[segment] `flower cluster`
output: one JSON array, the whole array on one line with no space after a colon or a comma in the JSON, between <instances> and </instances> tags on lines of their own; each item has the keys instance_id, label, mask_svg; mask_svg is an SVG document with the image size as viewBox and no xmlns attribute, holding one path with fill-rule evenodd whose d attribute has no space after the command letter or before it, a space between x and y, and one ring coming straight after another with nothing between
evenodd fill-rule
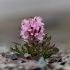
<instances>
[{"instance_id":1,"label":"flower cluster","mask_svg":"<svg viewBox=\"0 0 70 70\"><path fill-rule=\"evenodd\" d=\"M22 20L21 27L21 33L20 34L23 39L27 39L33 41L38 41L41 40L39 41L43 40L44 30L44 26L43 28L44 23L42 23L42 18L40 17L33 17L35 18L31 17L28 19L26 19Z\"/></svg>"},{"instance_id":2,"label":"flower cluster","mask_svg":"<svg viewBox=\"0 0 70 70\"><path fill-rule=\"evenodd\" d=\"M52 55L59 52L59 50L55 45L54 43L54 45L50 45L51 37L51 36L46 35L48 34L44 34L44 23L42 23L42 18L40 17L33 17L35 18L32 17L28 19L24 19L21 24L20 33L20 37L18 36L19 39L23 39L23 44L18 43L16 42L12 42L15 44L15 48L10 47L11 51L17 52L18 53L24 56L24 58L26 53L30 55L29 56L33 59L37 59L36 60L43 56L44 58L48 58ZM20 50L19 48L20 45Z\"/></svg>"}]
</instances>

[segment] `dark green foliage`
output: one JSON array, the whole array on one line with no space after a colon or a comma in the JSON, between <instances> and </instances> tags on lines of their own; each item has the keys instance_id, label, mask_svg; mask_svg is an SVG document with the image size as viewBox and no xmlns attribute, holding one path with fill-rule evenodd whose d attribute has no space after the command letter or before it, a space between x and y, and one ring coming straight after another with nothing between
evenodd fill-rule
<instances>
[{"instance_id":1,"label":"dark green foliage","mask_svg":"<svg viewBox=\"0 0 70 70\"><path fill-rule=\"evenodd\" d=\"M31 41L27 42L25 41L23 45L19 44L19 43L13 42L15 44L15 48L12 48L12 47L10 48L11 49L11 51L18 52L20 54L24 55L25 53L31 54L31 56L36 58L40 58L42 55L44 58L49 58L52 55L56 53L58 53L59 50L57 47L55 47L55 45L53 45L52 46L50 45L51 36L48 37L46 33L45 36L43 37L43 41L40 42L40 41L33 41L32 43ZM20 46L19 48L17 46ZM19 49L20 48L20 49Z\"/></svg>"},{"instance_id":2,"label":"dark green foliage","mask_svg":"<svg viewBox=\"0 0 70 70\"><path fill-rule=\"evenodd\" d=\"M15 48L10 47L11 51L16 52L20 53L18 54L23 54L22 50L20 50L17 46L16 44L15 47Z\"/></svg>"}]
</instances>

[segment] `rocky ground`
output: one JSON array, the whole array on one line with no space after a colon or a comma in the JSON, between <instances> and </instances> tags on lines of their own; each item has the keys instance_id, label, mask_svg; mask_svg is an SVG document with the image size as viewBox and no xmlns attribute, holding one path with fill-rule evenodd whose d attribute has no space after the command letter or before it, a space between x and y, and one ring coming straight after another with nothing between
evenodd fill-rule
<instances>
[{"instance_id":1,"label":"rocky ground","mask_svg":"<svg viewBox=\"0 0 70 70\"><path fill-rule=\"evenodd\" d=\"M0 53L0 70L70 70L70 51L66 50L62 52L60 52L58 53L53 55L49 58L45 59L42 57L38 60L34 60L30 55L26 54L24 55L26 56L23 56L17 53L9 52L4 53Z\"/></svg>"}]
</instances>

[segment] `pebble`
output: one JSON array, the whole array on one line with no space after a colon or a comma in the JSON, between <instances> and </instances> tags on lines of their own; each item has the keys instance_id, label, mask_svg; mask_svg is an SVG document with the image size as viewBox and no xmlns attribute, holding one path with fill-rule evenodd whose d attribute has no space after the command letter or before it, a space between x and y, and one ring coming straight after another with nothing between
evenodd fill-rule
<instances>
[{"instance_id":1,"label":"pebble","mask_svg":"<svg viewBox=\"0 0 70 70\"><path fill-rule=\"evenodd\" d=\"M21 57L23 56L19 55L21 54L15 53L11 55L10 54L10 58L13 60L17 60Z\"/></svg>"},{"instance_id":2,"label":"pebble","mask_svg":"<svg viewBox=\"0 0 70 70\"><path fill-rule=\"evenodd\" d=\"M17 65L12 63L8 64L6 64L6 67L10 67L13 68L17 67Z\"/></svg>"}]
</instances>

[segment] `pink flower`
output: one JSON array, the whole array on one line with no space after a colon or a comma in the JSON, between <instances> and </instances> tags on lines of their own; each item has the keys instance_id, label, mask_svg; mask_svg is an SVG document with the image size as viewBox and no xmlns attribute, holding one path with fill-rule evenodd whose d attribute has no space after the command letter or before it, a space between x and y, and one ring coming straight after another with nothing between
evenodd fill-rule
<instances>
[{"instance_id":1,"label":"pink flower","mask_svg":"<svg viewBox=\"0 0 70 70\"><path fill-rule=\"evenodd\" d=\"M42 18L41 17L37 17L36 15L36 17L22 20L21 26L21 30L20 33L21 31L20 35L21 35L23 39L34 40L43 40L44 30L44 26L43 28L44 24L43 22L42 24Z\"/></svg>"}]
</instances>

